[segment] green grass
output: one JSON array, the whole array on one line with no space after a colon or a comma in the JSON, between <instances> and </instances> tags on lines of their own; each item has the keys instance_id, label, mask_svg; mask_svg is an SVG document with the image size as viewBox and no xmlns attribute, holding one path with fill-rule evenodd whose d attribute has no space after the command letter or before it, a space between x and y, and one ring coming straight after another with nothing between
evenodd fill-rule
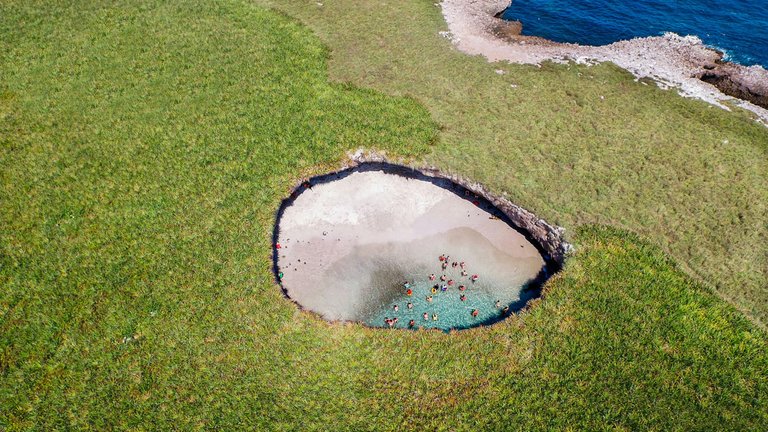
<instances>
[{"instance_id":1,"label":"green grass","mask_svg":"<svg viewBox=\"0 0 768 432\"><path fill-rule=\"evenodd\" d=\"M707 284L765 328L768 315L768 131L741 113L732 113L637 82L616 66L525 66L494 63L458 52L438 33L448 28L433 0L394 0L384 3L368 0L339 0L320 2L258 0L299 18L331 48L330 74L333 79L369 87L394 95L410 95L424 104L442 128L438 147L424 158L425 162L466 175L485 184L547 220L573 230L581 224L600 223L628 229L649 238L673 256L691 274Z\"/></svg>"},{"instance_id":2,"label":"green grass","mask_svg":"<svg viewBox=\"0 0 768 432\"><path fill-rule=\"evenodd\" d=\"M766 261L765 247L755 242L765 234L764 203L765 132L739 117L633 83L613 68L509 67L510 75L494 75L495 66L455 53L431 32L442 25L430 1L373 9L384 26L373 26L362 12L373 3L340 3L336 24L331 9L285 8L304 17L333 48L331 56L311 31L286 16L238 0L168 2L0 2L0 308L0 430L169 430L173 429L264 430L459 430L551 429L630 430L760 430L768 421L768 358L766 333L674 264L657 244L672 252L690 270L698 261L738 306L759 312L766 299L753 294L766 273L757 268L736 277L729 270ZM614 228L583 227L572 235L578 251L529 311L496 325L452 334L374 330L355 325L332 325L300 311L281 295L270 274L270 238L276 206L298 178L337 166L346 152L363 145L409 160L427 159L509 192L513 198L568 226L594 221L629 227L650 237L652 243ZM717 227L691 207L696 200L705 212L744 215ZM328 65L333 76L378 88L392 95L328 82ZM552 91L570 92L584 106L563 108ZM606 91L613 110L589 100L595 91ZM691 171L682 179L668 177L685 159ZM511 79L519 80L521 94L499 91ZM625 204L653 202L658 215ZM745 280L744 300L731 287L740 276ZM713 181L731 176L739 163L741 176L719 186ZM396 24L413 34L390 41ZM734 249L733 256L708 247L719 242ZM676 193L705 184L690 199ZM595 75L595 83L577 77L576 70ZM422 49L429 64L411 62ZM730 143L712 154L725 133ZM385 21L409 14L413 22ZM566 134L571 132L572 155L567 151ZM647 172L637 168L646 155ZM357 49L351 40L360 31Z\"/></svg>"}]
</instances>

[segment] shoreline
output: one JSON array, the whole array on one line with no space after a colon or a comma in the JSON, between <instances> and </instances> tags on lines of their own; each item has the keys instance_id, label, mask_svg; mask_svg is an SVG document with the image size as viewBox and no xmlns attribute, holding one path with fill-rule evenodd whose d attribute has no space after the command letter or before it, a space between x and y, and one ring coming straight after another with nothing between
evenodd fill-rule
<instances>
[{"instance_id":1,"label":"shoreline","mask_svg":"<svg viewBox=\"0 0 768 432\"><path fill-rule=\"evenodd\" d=\"M579 64L592 64L604 62L611 62L633 74L638 79L651 79L662 89L676 88L681 96L700 99L730 112L728 101L757 115L758 122L768 127L768 71L759 65L745 66L723 60L723 53L708 47L696 36L681 36L673 33L618 41L608 45L594 46L555 42L540 37L521 35L522 26L521 22L503 20L499 17L509 6L509 0L477 0L473 2L458 0L443 0L440 4L449 31L440 34L450 39L456 48L467 54L484 56L489 62L504 61L512 63L538 65L546 61L562 63L573 61Z\"/></svg>"}]
</instances>

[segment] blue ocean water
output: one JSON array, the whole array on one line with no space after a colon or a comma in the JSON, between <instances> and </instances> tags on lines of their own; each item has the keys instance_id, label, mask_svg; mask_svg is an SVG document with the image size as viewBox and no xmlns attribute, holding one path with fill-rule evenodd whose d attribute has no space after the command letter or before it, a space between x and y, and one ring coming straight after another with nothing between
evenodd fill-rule
<instances>
[{"instance_id":1,"label":"blue ocean water","mask_svg":"<svg viewBox=\"0 0 768 432\"><path fill-rule=\"evenodd\" d=\"M523 22L523 35L533 35L560 42L570 42L588 45L602 45L635 37L656 36L669 31L682 35L696 35L706 44L725 52L727 60L746 65L758 64L768 68L768 0L591 0L569 1L547 0L513 0L512 5L504 14L503 18Z\"/></svg>"}]
</instances>

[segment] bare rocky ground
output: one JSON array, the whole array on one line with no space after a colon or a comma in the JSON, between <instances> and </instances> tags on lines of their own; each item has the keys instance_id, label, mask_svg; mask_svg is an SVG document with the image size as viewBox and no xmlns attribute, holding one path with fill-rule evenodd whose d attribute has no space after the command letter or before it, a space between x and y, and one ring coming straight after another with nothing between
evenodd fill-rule
<instances>
[{"instance_id":1,"label":"bare rocky ground","mask_svg":"<svg viewBox=\"0 0 768 432\"><path fill-rule=\"evenodd\" d=\"M676 88L682 96L698 98L724 109L730 109L724 102L733 103L756 114L760 122L768 127L768 71L759 66L747 67L723 61L723 54L705 46L699 38L668 33L662 36L637 38L602 46L586 46L577 44L559 43L536 37L520 35L522 24L503 20L497 17L509 4L508 0L443 0L440 7L450 30L443 35L450 38L458 49L472 55L483 55L490 61L506 61L523 64L539 64L545 61L586 63L611 62L627 70L639 79L650 78L663 88Z\"/></svg>"}]
</instances>

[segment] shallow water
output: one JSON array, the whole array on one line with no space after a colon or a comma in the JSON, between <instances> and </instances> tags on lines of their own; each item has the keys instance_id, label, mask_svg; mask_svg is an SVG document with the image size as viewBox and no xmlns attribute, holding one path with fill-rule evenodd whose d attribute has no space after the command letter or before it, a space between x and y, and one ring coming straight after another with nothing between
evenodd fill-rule
<instances>
[{"instance_id":1,"label":"shallow water","mask_svg":"<svg viewBox=\"0 0 768 432\"><path fill-rule=\"evenodd\" d=\"M747 65L756 64L768 67L768 1L735 0L714 2L710 0L687 0L679 1L651 0L618 1L602 0L570 1L535 0L514 0L511 7L504 14L504 19L519 20L523 23L523 34L539 36L559 42L571 42L589 45L602 45L635 37L654 36L669 32L700 37L705 43L726 52L726 59Z\"/></svg>"},{"instance_id":2,"label":"shallow water","mask_svg":"<svg viewBox=\"0 0 768 432\"><path fill-rule=\"evenodd\" d=\"M409 320L414 319L417 327L446 329L465 328L498 320L507 305L510 312L518 309L538 292L524 288L544 270L544 261L540 253L522 234L477 205L477 200L471 196L467 199L429 182L381 172L355 172L347 177L304 190L285 211L280 220L278 270L283 273L282 283L289 296L304 307L330 320L359 321L371 326L387 327L385 318L399 318L394 327L407 328ZM468 276L460 276L460 269L450 266L443 272L438 256L449 254L452 262L465 261ZM430 292L443 274L455 283L445 291ZM407 296L403 281L411 283L412 295ZM476 273L480 278L473 284L468 278ZM432 282L427 278L433 272L438 279ZM467 288L462 293L458 287L463 284ZM392 308L396 303L400 307L396 313ZM475 318L471 313L475 308L479 312ZM407 309L407 302L413 303L413 309ZM421 317L426 311L428 320Z\"/></svg>"}]
</instances>

